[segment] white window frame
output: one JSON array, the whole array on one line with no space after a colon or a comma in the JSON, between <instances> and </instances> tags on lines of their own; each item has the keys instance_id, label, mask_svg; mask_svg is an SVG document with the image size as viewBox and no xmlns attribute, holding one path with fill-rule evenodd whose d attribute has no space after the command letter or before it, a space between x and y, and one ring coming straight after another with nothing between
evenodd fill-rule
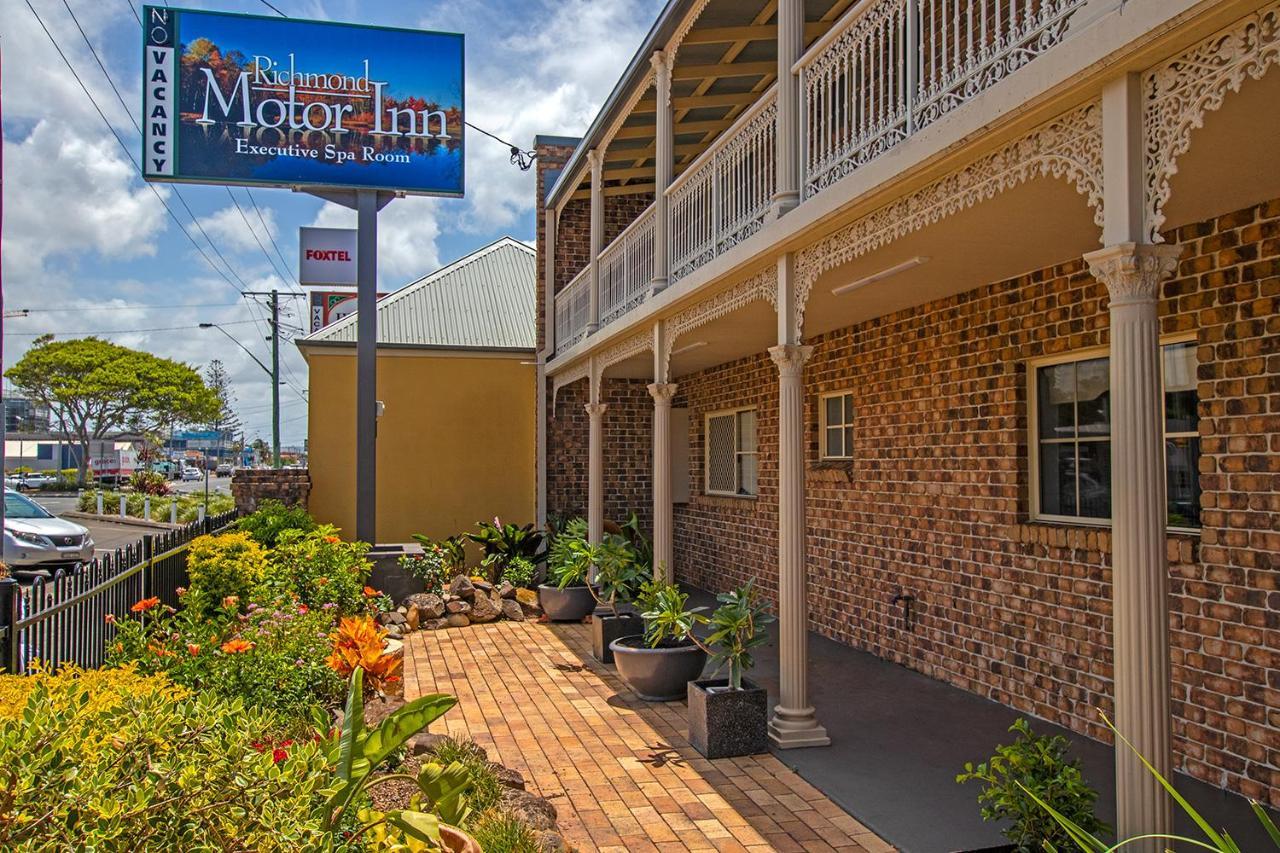
<instances>
[{"instance_id":1,"label":"white window frame","mask_svg":"<svg viewBox=\"0 0 1280 853\"><path fill-rule=\"evenodd\" d=\"M704 493L711 496L753 499L758 496L759 456L758 430L759 426L757 406L744 406L710 412L704 416L703 444L704 448ZM734 458L733 462L734 482L734 491L715 490L711 486L711 466L710 423L713 419L732 416L734 424ZM743 451L740 441L739 415L746 412L751 412L755 415L757 433L756 440L756 449L752 451ZM747 455L755 457L757 483L756 492L741 493L740 472L740 458Z\"/></svg>"},{"instance_id":2,"label":"white window frame","mask_svg":"<svg viewBox=\"0 0 1280 853\"><path fill-rule=\"evenodd\" d=\"M820 394L818 402L819 410L819 437L820 459L826 461L849 461L853 459L852 447L845 447L846 453L838 455L829 453L828 438L828 427L836 425L828 424L827 413L827 401L833 398L843 398L848 397L850 402L850 421L839 424L839 428L852 428L856 417L856 407L853 401L853 392L847 389ZM842 403L842 418L844 408Z\"/></svg>"},{"instance_id":3,"label":"white window frame","mask_svg":"<svg viewBox=\"0 0 1280 853\"><path fill-rule=\"evenodd\" d=\"M1040 443L1038 424L1038 398L1037 375L1040 368L1062 364L1111 357L1110 347L1103 346L1079 350L1027 361L1028 417L1027 443L1028 447L1030 500L1030 517L1031 521L1108 528L1112 527L1112 519L1052 514L1040 512ZM1194 332L1160 337L1159 344L1161 350L1160 373L1161 380L1160 413L1165 461L1167 468L1167 438L1199 437L1198 431L1163 432L1167 421L1165 409L1163 350L1166 346L1197 341ZM1201 527L1167 527L1168 532L1198 534ZM1109 432L1107 442L1113 441Z\"/></svg>"}]
</instances>

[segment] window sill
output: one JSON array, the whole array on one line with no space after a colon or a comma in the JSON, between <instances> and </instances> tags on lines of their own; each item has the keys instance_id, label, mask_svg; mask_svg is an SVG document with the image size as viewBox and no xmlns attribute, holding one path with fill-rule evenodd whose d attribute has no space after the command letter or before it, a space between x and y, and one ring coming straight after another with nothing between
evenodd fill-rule
<instances>
[{"instance_id":1,"label":"window sill","mask_svg":"<svg viewBox=\"0 0 1280 853\"><path fill-rule=\"evenodd\" d=\"M691 503L695 505L731 508L737 508L754 507L758 500L758 495L739 495L712 493L705 493L692 498Z\"/></svg>"},{"instance_id":2,"label":"window sill","mask_svg":"<svg viewBox=\"0 0 1280 853\"><path fill-rule=\"evenodd\" d=\"M1110 521L1065 520L1034 518L1023 522L1009 525L1005 530L1007 538L1023 545L1093 552L1108 555L1112 554L1112 525ZM1200 530L1178 528L1167 530L1168 558L1171 563L1193 563L1199 561Z\"/></svg>"}]
</instances>

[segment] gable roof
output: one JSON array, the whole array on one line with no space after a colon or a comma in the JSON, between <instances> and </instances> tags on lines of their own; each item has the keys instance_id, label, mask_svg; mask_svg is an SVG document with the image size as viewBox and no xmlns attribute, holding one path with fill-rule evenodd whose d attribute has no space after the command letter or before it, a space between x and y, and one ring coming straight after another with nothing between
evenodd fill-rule
<instances>
[{"instance_id":1,"label":"gable roof","mask_svg":"<svg viewBox=\"0 0 1280 853\"><path fill-rule=\"evenodd\" d=\"M536 262L534 249L508 236L502 238L378 300L378 345L533 350L536 346ZM297 342L302 346L309 344L355 344L357 311Z\"/></svg>"}]
</instances>

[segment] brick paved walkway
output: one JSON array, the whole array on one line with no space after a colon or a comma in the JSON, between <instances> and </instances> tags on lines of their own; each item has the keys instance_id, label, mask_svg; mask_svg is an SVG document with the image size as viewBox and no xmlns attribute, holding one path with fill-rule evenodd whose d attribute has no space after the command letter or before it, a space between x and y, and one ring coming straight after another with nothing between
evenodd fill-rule
<instances>
[{"instance_id":1,"label":"brick paved walkway","mask_svg":"<svg viewBox=\"0 0 1280 853\"><path fill-rule=\"evenodd\" d=\"M893 849L771 755L707 761L688 746L685 703L649 703L638 700L608 668L591 659L588 626L501 622L460 629L416 632L407 643L405 673L407 698L436 691L457 695L460 703L431 729L471 738L488 750L492 759L524 772L530 789L555 803L565 839L585 850L620 851L737 850L889 852Z\"/></svg>"}]
</instances>

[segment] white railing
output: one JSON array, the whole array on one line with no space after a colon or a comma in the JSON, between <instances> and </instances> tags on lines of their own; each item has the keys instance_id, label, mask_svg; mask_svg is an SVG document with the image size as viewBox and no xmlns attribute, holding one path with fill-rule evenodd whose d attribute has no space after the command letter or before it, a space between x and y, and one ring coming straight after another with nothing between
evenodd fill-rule
<instances>
[{"instance_id":1,"label":"white railing","mask_svg":"<svg viewBox=\"0 0 1280 853\"><path fill-rule=\"evenodd\" d=\"M601 315L601 326L606 325L642 304L651 287L654 268L655 207L651 205L628 226L599 256Z\"/></svg>"},{"instance_id":2,"label":"white railing","mask_svg":"<svg viewBox=\"0 0 1280 853\"><path fill-rule=\"evenodd\" d=\"M769 209L776 184L776 90L770 90L674 181L667 191L671 281L676 281L753 234L762 226Z\"/></svg>"},{"instance_id":3,"label":"white railing","mask_svg":"<svg viewBox=\"0 0 1280 853\"><path fill-rule=\"evenodd\" d=\"M813 196L916 132L992 86L1060 42L1066 34L1071 14L1087 0L864 0L841 23L812 46L795 66L801 81L803 107L805 196Z\"/></svg>"},{"instance_id":4,"label":"white railing","mask_svg":"<svg viewBox=\"0 0 1280 853\"><path fill-rule=\"evenodd\" d=\"M590 310L590 266L588 265L573 278L565 288L555 296L555 352L559 354L583 340L586 336Z\"/></svg>"}]
</instances>

